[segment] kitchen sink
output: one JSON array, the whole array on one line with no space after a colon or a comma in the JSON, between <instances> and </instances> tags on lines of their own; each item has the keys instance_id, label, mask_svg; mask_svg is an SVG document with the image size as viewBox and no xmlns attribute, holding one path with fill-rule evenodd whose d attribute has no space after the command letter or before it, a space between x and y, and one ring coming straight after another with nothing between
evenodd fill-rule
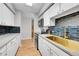
<instances>
[{"instance_id":1,"label":"kitchen sink","mask_svg":"<svg viewBox=\"0 0 79 59\"><path fill-rule=\"evenodd\" d=\"M58 36L48 36L47 38L53 41L54 42L55 42L63 46L69 50L73 52L77 52L78 54L79 50L79 42L68 39L63 38Z\"/></svg>"},{"instance_id":2,"label":"kitchen sink","mask_svg":"<svg viewBox=\"0 0 79 59\"><path fill-rule=\"evenodd\" d=\"M68 40L63 39L63 38L51 36L47 37L47 38L55 42L64 46L68 44Z\"/></svg>"}]
</instances>

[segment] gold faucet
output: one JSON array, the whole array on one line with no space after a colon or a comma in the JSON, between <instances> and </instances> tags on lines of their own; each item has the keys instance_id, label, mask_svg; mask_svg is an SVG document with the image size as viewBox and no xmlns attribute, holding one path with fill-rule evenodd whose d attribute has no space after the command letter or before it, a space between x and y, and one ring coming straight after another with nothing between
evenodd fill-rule
<instances>
[{"instance_id":1,"label":"gold faucet","mask_svg":"<svg viewBox=\"0 0 79 59\"><path fill-rule=\"evenodd\" d=\"M49 36L50 34L50 29L48 32Z\"/></svg>"},{"instance_id":2,"label":"gold faucet","mask_svg":"<svg viewBox=\"0 0 79 59\"><path fill-rule=\"evenodd\" d=\"M64 29L64 38L68 38L67 30L65 26Z\"/></svg>"},{"instance_id":3,"label":"gold faucet","mask_svg":"<svg viewBox=\"0 0 79 59\"><path fill-rule=\"evenodd\" d=\"M66 45L70 44L69 43L67 39L68 39L67 29L68 28L64 27L64 39L66 39L65 42Z\"/></svg>"}]
</instances>

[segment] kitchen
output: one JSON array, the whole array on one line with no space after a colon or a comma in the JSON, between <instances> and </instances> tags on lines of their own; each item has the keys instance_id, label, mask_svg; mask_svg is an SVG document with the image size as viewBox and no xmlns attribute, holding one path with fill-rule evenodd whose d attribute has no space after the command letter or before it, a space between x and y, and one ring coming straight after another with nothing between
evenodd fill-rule
<instances>
[{"instance_id":1,"label":"kitchen","mask_svg":"<svg viewBox=\"0 0 79 59\"><path fill-rule=\"evenodd\" d=\"M1 15L0 20L0 56L79 56L79 3L34 3L31 5L26 4L28 3L0 3L0 17Z\"/></svg>"}]
</instances>

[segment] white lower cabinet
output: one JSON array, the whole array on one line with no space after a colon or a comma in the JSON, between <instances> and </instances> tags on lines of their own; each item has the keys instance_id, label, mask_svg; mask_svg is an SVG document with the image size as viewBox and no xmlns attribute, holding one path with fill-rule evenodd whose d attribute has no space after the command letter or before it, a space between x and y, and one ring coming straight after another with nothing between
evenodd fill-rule
<instances>
[{"instance_id":1,"label":"white lower cabinet","mask_svg":"<svg viewBox=\"0 0 79 59\"><path fill-rule=\"evenodd\" d=\"M9 43L4 46L5 47L0 48L0 56L15 56L18 48L20 44L20 36L19 35L17 36L10 41Z\"/></svg>"},{"instance_id":2,"label":"white lower cabinet","mask_svg":"<svg viewBox=\"0 0 79 59\"><path fill-rule=\"evenodd\" d=\"M39 35L39 45L38 43L39 47L39 51L41 52L42 56L50 56L50 49L48 45L46 43L48 42L46 41L41 37Z\"/></svg>"},{"instance_id":3,"label":"white lower cabinet","mask_svg":"<svg viewBox=\"0 0 79 59\"><path fill-rule=\"evenodd\" d=\"M41 52L42 56L69 56L69 55L54 45L49 42L43 38L39 36L39 51Z\"/></svg>"},{"instance_id":4,"label":"white lower cabinet","mask_svg":"<svg viewBox=\"0 0 79 59\"><path fill-rule=\"evenodd\" d=\"M15 37L12 41L7 44L7 55L10 56L14 56L15 55L18 48L17 42L18 44L17 40L19 40Z\"/></svg>"},{"instance_id":5,"label":"white lower cabinet","mask_svg":"<svg viewBox=\"0 0 79 59\"><path fill-rule=\"evenodd\" d=\"M50 48L48 44L47 46L47 41L45 40L43 40L43 47L44 51L43 49L44 53L45 56L50 56ZM44 47L45 47L45 48L44 49Z\"/></svg>"},{"instance_id":6,"label":"white lower cabinet","mask_svg":"<svg viewBox=\"0 0 79 59\"><path fill-rule=\"evenodd\" d=\"M12 44L14 43L10 42L7 44L7 56L9 56L13 55L13 49L15 48L12 48Z\"/></svg>"},{"instance_id":7,"label":"white lower cabinet","mask_svg":"<svg viewBox=\"0 0 79 59\"><path fill-rule=\"evenodd\" d=\"M20 47L21 43L20 36L19 34L16 38L17 40L17 49L19 45Z\"/></svg>"},{"instance_id":8,"label":"white lower cabinet","mask_svg":"<svg viewBox=\"0 0 79 59\"><path fill-rule=\"evenodd\" d=\"M15 37L12 41L7 44L7 56L12 56L16 55L17 50L19 46L19 39L20 39L18 35L17 37Z\"/></svg>"},{"instance_id":9,"label":"white lower cabinet","mask_svg":"<svg viewBox=\"0 0 79 59\"><path fill-rule=\"evenodd\" d=\"M44 55L43 49L44 51L43 46L43 41L41 41L42 39L43 38L39 37L39 42L38 46L39 44L39 49L42 55Z\"/></svg>"},{"instance_id":10,"label":"white lower cabinet","mask_svg":"<svg viewBox=\"0 0 79 59\"><path fill-rule=\"evenodd\" d=\"M43 44L45 48L44 49L45 56L56 56L58 55L54 52L56 51L52 51L54 50L50 48L53 48L51 47L49 42L45 40L43 41L44 43Z\"/></svg>"}]
</instances>

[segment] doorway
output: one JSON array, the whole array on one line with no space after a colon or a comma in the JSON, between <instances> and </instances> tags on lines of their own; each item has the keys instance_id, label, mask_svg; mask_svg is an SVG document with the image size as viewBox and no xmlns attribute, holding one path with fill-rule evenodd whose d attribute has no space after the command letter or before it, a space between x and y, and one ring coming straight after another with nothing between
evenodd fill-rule
<instances>
[{"instance_id":1,"label":"doorway","mask_svg":"<svg viewBox=\"0 0 79 59\"><path fill-rule=\"evenodd\" d=\"M32 39L34 42L34 20L32 20Z\"/></svg>"}]
</instances>

